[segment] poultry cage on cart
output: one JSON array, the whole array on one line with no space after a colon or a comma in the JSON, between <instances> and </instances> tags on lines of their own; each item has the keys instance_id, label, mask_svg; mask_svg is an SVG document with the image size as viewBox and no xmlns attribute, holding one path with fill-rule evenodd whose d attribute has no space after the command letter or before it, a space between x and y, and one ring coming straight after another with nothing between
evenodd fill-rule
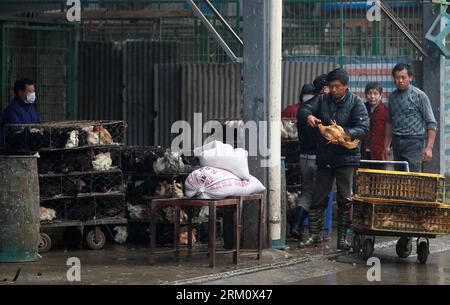
<instances>
[{"instance_id":1,"label":"poultry cage on cart","mask_svg":"<svg viewBox=\"0 0 450 305\"><path fill-rule=\"evenodd\" d=\"M357 173L357 184L353 207L353 228L354 232L353 247L355 253L362 253L365 258L369 258L374 252L375 236L385 236L400 237L396 245L396 252L400 258L406 258L412 253L412 238L416 238L418 261L422 264L426 263L429 253L429 239L437 236L449 234L450 214L450 206L445 204L445 191L444 176L434 174L430 174L377 170L359 169Z\"/></svg>"},{"instance_id":2,"label":"poultry cage on cart","mask_svg":"<svg viewBox=\"0 0 450 305\"><path fill-rule=\"evenodd\" d=\"M126 206L121 157L121 150L124 144L127 125L124 121L64 121L60 122L48 122L40 124L10 125L5 125L4 132L4 140L7 153L14 154L27 154L39 152L38 167L39 175L40 197L41 239L39 245L39 252L43 253L49 251L53 244L48 231L53 229L66 231L70 228L78 228L82 238L85 237L86 245L91 249L101 249L105 245L106 237L104 232L112 234L109 226L123 226L127 224L126 215Z\"/></svg>"}]
</instances>

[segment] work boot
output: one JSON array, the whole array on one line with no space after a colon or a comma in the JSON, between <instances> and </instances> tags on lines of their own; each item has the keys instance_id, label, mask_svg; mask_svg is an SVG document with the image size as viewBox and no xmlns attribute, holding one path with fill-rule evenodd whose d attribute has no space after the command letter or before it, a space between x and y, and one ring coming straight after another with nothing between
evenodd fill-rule
<instances>
[{"instance_id":1,"label":"work boot","mask_svg":"<svg viewBox=\"0 0 450 305\"><path fill-rule=\"evenodd\" d=\"M321 215L322 211L320 210L310 210L309 215L309 220L310 238L304 242L299 242L299 247L305 247L316 246L322 243L324 241L323 240L320 233L321 231Z\"/></svg>"},{"instance_id":2,"label":"work boot","mask_svg":"<svg viewBox=\"0 0 450 305\"><path fill-rule=\"evenodd\" d=\"M337 229L337 248L340 250L346 251L350 249L351 245L350 244L347 240L347 236L350 231L350 217L349 219L350 210L348 209L343 211L340 209L338 210Z\"/></svg>"}]
</instances>

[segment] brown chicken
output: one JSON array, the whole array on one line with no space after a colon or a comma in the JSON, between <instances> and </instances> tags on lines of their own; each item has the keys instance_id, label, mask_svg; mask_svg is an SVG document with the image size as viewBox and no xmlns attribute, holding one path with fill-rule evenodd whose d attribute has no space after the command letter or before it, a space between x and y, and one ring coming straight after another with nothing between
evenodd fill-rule
<instances>
[{"instance_id":1,"label":"brown chicken","mask_svg":"<svg viewBox=\"0 0 450 305\"><path fill-rule=\"evenodd\" d=\"M324 126L323 124L319 124L318 128L321 134L324 138L328 140L328 144L340 145L348 149L353 149L357 147L360 141L358 140L354 140L352 141L350 137L345 133L344 129L340 126L334 121L332 121L332 124L328 126Z\"/></svg>"}]
</instances>

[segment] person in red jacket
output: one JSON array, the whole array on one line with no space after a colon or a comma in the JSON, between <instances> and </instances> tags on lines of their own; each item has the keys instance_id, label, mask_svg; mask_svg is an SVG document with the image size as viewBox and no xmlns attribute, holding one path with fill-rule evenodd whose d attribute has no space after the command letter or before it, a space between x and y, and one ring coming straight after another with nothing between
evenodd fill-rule
<instances>
[{"instance_id":1,"label":"person in red jacket","mask_svg":"<svg viewBox=\"0 0 450 305\"><path fill-rule=\"evenodd\" d=\"M299 102L295 104L287 106L282 112L281 115L282 118L292 119L296 119L297 117L297 113L303 103L309 100L315 96L314 91L315 93L315 87L311 84L305 84L302 88L301 93L299 97Z\"/></svg>"},{"instance_id":2,"label":"person in red jacket","mask_svg":"<svg viewBox=\"0 0 450 305\"><path fill-rule=\"evenodd\" d=\"M382 160L382 155L384 147L385 131L385 125L388 114L388 108L382 101L382 87L376 82L371 82L366 85L365 94L367 100L366 105L370 120L369 132L364 140L362 153L365 160Z\"/></svg>"}]
</instances>

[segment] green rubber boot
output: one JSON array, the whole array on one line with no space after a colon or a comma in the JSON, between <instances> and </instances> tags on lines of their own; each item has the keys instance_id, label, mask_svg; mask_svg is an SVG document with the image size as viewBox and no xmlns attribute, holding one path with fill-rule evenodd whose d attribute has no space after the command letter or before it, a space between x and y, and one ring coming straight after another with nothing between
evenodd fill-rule
<instances>
[{"instance_id":1,"label":"green rubber boot","mask_svg":"<svg viewBox=\"0 0 450 305\"><path fill-rule=\"evenodd\" d=\"M322 211L320 210L310 210L309 215L309 222L310 238L305 241L303 241L299 243L299 247L309 247L316 246L322 243L324 241L323 240L321 236L321 229L323 225L321 227L321 215Z\"/></svg>"},{"instance_id":2,"label":"green rubber boot","mask_svg":"<svg viewBox=\"0 0 450 305\"><path fill-rule=\"evenodd\" d=\"M320 212L320 224L322 240L324 241L328 241L331 240L331 236L328 234L328 230L327 232L324 227L326 219L326 214L327 210L325 209Z\"/></svg>"},{"instance_id":3,"label":"green rubber boot","mask_svg":"<svg viewBox=\"0 0 450 305\"><path fill-rule=\"evenodd\" d=\"M338 211L338 220L337 227L338 225L337 236L337 248L340 250L346 251L350 249L351 246L347 239L347 236L351 229L350 228L350 210L348 209L343 211L341 210Z\"/></svg>"}]
</instances>

